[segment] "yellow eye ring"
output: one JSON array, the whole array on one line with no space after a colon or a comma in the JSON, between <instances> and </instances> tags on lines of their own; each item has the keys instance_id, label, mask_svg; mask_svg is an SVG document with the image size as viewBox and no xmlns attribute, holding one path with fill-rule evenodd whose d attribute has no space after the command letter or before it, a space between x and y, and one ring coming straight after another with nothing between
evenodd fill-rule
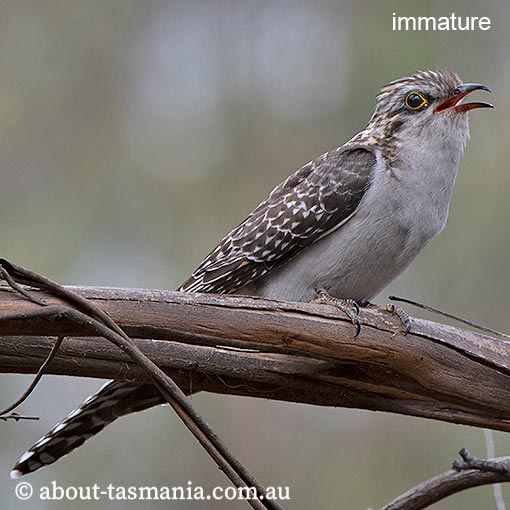
<instances>
[{"instance_id":1,"label":"yellow eye ring","mask_svg":"<svg viewBox=\"0 0 510 510\"><path fill-rule=\"evenodd\" d=\"M421 93L417 92L410 92L405 99L405 106L411 110L416 111L421 109L427 105L427 101L425 97Z\"/></svg>"}]
</instances>

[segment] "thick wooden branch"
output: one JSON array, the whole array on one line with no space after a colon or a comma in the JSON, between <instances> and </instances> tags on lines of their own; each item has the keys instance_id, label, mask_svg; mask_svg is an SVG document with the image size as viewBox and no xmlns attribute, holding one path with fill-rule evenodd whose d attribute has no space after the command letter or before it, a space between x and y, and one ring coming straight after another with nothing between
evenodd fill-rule
<instances>
[{"instance_id":1,"label":"thick wooden branch","mask_svg":"<svg viewBox=\"0 0 510 510\"><path fill-rule=\"evenodd\" d=\"M330 305L274 302L255 298L145 290L72 287L72 289L101 307L135 340L139 348L188 391L202 390L332 406L352 407L400 413L502 430L510 430L510 348L508 342L477 333L423 320L413 320L411 334L402 336L398 319L371 309L361 311L362 332L354 338L355 329L339 310ZM0 289L0 372L34 373L42 362L58 334L67 337L47 372L56 374L146 380L146 376L125 354L103 339L88 336L88 331L65 320L58 300L36 290L34 294L56 305L44 309L27 301L8 288Z\"/></svg>"}]
</instances>

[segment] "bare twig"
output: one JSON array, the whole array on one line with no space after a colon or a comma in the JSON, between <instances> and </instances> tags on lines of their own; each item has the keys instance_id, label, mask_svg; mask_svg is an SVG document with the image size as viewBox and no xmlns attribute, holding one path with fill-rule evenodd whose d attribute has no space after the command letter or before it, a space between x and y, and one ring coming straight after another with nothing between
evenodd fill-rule
<instances>
[{"instance_id":1,"label":"bare twig","mask_svg":"<svg viewBox=\"0 0 510 510\"><path fill-rule=\"evenodd\" d=\"M388 298L394 301L406 303L424 310L441 315L441 316L452 319L484 332L503 338L510 339L510 335L503 333L483 325L482 325L461 317L428 305L420 303L416 301L406 298L392 295Z\"/></svg>"},{"instance_id":2,"label":"bare twig","mask_svg":"<svg viewBox=\"0 0 510 510\"><path fill-rule=\"evenodd\" d=\"M26 390L23 393L16 401L2 410L0 410L0 418L1 418L8 413L23 403L33 391L44 374L52 360L53 360L59 349L64 337L57 337L57 338L46 359L39 369L37 373Z\"/></svg>"},{"instance_id":3,"label":"bare twig","mask_svg":"<svg viewBox=\"0 0 510 510\"><path fill-rule=\"evenodd\" d=\"M486 458L495 458L495 450L494 435L493 431L488 429L483 430L486 447ZM496 483L492 485L492 490L495 503L496 507L496 510L506 510L506 505L503 498L502 488L502 484Z\"/></svg>"},{"instance_id":4,"label":"bare twig","mask_svg":"<svg viewBox=\"0 0 510 510\"><path fill-rule=\"evenodd\" d=\"M9 268L14 272L15 270L8 262L3 259L0 259L0 271L4 280L8 283L9 286L30 301L41 306L45 306L47 303L43 300L38 299L16 282L2 264L6 264L7 262Z\"/></svg>"},{"instance_id":5,"label":"bare twig","mask_svg":"<svg viewBox=\"0 0 510 510\"><path fill-rule=\"evenodd\" d=\"M499 459L481 459L474 457L467 449L463 448L458 452L462 459L453 461L453 468L458 471L473 470L477 470L481 472L489 472L504 475L510 477L510 462L509 458Z\"/></svg>"},{"instance_id":6,"label":"bare twig","mask_svg":"<svg viewBox=\"0 0 510 510\"><path fill-rule=\"evenodd\" d=\"M127 335L99 308L82 297L69 290L41 276L1 259L1 263L14 281L20 281L43 289L63 298L89 313L89 316L77 310L62 306L59 312L59 316L92 329L93 333L107 338L129 355L132 359L144 369L159 389L164 397L201 444L235 485L239 487L256 487L259 495L266 496L266 491L247 469L239 462L222 441L194 408L191 402L175 383L135 346ZM261 500L246 500L252 507L259 510L268 509L281 509L280 505L275 501L265 498ZM23 295L27 297L25 291Z\"/></svg>"},{"instance_id":7,"label":"bare twig","mask_svg":"<svg viewBox=\"0 0 510 510\"><path fill-rule=\"evenodd\" d=\"M454 468L417 485L382 508L382 510L421 510L449 496L467 489L479 486L510 481L510 457L504 457L485 460L474 458L467 450L463 449L459 452L463 461L454 461Z\"/></svg>"},{"instance_id":8,"label":"bare twig","mask_svg":"<svg viewBox=\"0 0 510 510\"><path fill-rule=\"evenodd\" d=\"M0 415L0 420L6 421L9 420L19 421L22 420L39 420L39 417L35 416L19 415L21 414L15 413L11 413L9 414L5 414L1 416Z\"/></svg>"}]
</instances>

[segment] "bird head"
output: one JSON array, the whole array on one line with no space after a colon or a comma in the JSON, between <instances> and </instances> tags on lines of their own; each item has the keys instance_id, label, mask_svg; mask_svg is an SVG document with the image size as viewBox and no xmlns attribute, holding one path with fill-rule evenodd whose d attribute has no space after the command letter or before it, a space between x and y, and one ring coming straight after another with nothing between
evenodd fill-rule
<instances>
[{"instance_id":1,"label":"bird head","mask_svg":"<svg viewBox=\"0 0 510 510\"><path fill-rule=\"evenodd\" d=\"M429 70L419 71L412 75L393 81L382 87L376 99L376 107L368 127L376 131L381 131L386 138L404 134L411 135L420 135L424 129L431 128L437 135L445 135L449 132L459 132L465 138L468 132L468 111L479 108L493 108L491 104L484 102L463 102L463 98L473 91L480 90L491 92L487 86L476 83L463 83L456 73L450 71Z\"/></svg>"}]
</instances>

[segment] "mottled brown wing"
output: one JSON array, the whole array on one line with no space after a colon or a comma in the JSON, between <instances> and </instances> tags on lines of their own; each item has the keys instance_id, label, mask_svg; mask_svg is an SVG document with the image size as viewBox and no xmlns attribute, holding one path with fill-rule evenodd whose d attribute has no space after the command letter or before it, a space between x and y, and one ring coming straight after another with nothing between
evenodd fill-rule
<instances>
[{"instance_id":1,"label":"mottled brown wing","mask_svg":"<svg viewBox=\"0 0 510 510\"><path fill-rule=\"evenodd\" d=\"M302 249L341 225L354 213L371 181L371 175L376 161L373 153L365 148L339 149L322 155L305 165L276 187L270 194L242 223L232 230L204 260L188 280L178 290L192 292L231 293L262 276L274 267L290 259Z\"/></svg>"}]
</instances>

